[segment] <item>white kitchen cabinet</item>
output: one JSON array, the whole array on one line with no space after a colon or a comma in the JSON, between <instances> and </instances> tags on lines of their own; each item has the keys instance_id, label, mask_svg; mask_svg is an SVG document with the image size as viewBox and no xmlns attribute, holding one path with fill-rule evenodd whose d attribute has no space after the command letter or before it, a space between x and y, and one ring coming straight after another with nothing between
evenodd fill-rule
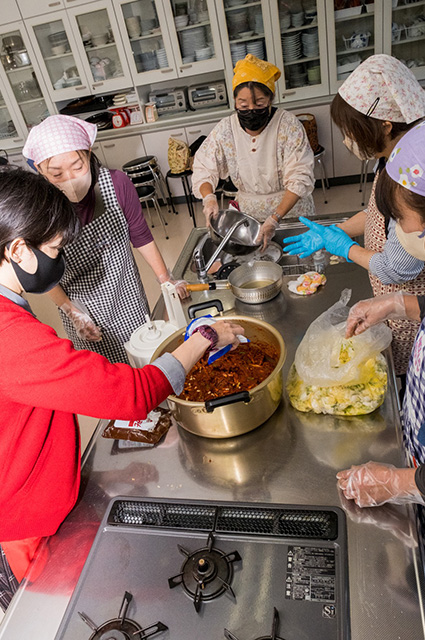
<instances>
[{"instance_id":1,"label":"white kitchen cabinet","mask_svg":"<svg viewBox=\"0 0 425 640\"><path fill-rule=\"evenodd\" d=\"M73 6L77 6L86 5L91 3L95 1L96 0L63 0L64 4L66 8Z\"/></svg>"},{"instance_id":2,"label":"white kitchen cabinet","mask_svg":"<svg viewBox=\"0 0 425 640\"><path fill-rule=\"evenodd\" d=\"M189 77L195 75L224 69L224 65L220 35L214 0L188 0L184 2L177 0L162 0L167 20L170 40L179 77Z\"/></svg>"},{"instance_id":3,"label":"white kitchen cabinet","mask_svg":"<svg viewBox=\"0 0 425 640\"><path fill-rule=\"evenodd\" d=\"M10 98L7 92L7 79L3 68L0 68L0 83L1 87L0 94L0 149L5 149L7 150L22 146L24 142L26 134L26 128L25 123L19 112L14 109L13 98Z\"/></svg>"},{"instance_id":4,"label":"white kitchen cabinet","mask_svg":"<svg viewBox=\"0 0 425 640\"><path fill-rule=\"evenodd\" d=\"M164 6L161 0L119 0L113 4L120 29L132 77L135 84L147 84L177 78L178 74L168 30Z\"/></svg>"},{"instance_id":5,"label":"white kitchen cabinet","mask_svg":"<svg viewBox=\"0 0 425 640\"><path fill-rule=\"evenodd\" d=\"M154 155L157 159L164 177L169 170L168 157L168 142L170 137L182 140L187 142L185 129L176 127L168 130L143 134L143 142L147 155ZM174 197L184 195L183 187L179 178L173 178L169 180L170 189Z\"/></svg>"},{"instance_id":6,"label":"white kitchen cabinet","mask_svg":"<svg viewBox=\"0 0 425 640\"><path fill-rule=\"evenodd\" d=\"M270 3L271 21L275 50L274 59L276 64L281 71L281 76L277 84L277 96L279 102L309 99L329 94L329 74L328 63L325 0L304 0L302 4L297 0L274 0Z\"/></svg>"},{"instance_id":7,"label":"white kitchen cabinet","mask_svg":"<svg viewBox=\"0 0 425 640\"><path fill-rule=\"evenodd\" d=\"M78 49L78 44L68 18L66 11L59 11L48 17L44 15L27 19L26 24L29 36L39 61L51 98L55 101L72 99L91 92L91 79L87 78Z\"/></svg>"},{"instance_id":8,"label":"white kitchen cabinet","mask_svg":"<svg viewBox=\"0 0 425 640\"><path fill-rule=\"evenodd\" d=\"M343 135L336 125L332 121L331 125L332 129L332 139L333 143L332 147L333 163L333 173L334 177L340 177L360 174L361 170L361 162L354 154L349 151L343 143Z\"/></svg>"},{"instance_id":9,"label":"white kitchen cabinet","mask_svg":"<svg viewBox=\"0 0 425 640\"><path fill-rule=\"evenodd\" d=\"M16 0L2 0L1 7L1 14L0 21L2 25L9 22L13 22L17 21L21 19L21 15Z\"/></svg>"},{"instance_id":10,"label":"white kitchen cabinet","mask_svg":"<svg viewBox=\"0 0 425 640\"><path fill-rule=\"evenodd\" d=\"M26 158L23 156L21 151L17 153L8 153L8 161L10 165L16 166L24 170L29 171L31 172L32 170L28 164Z\"/></svg>"},{"instance_id":11,"label":"white kitchen cabinet","mask_svg":"<svg viewBox=\"0 0 425 640\"><path fill-rule=\"evenodd\" d=\"M83 7L76 6L66 9L70 22L77 43L86 77L90 79L89 91L86 93L97 94L125 89L133 86L130 72L126 58L117 21L110 0L102 0L88 4Z\"/></svg>"},{"instance_id":12,"label":"white kitchen cabinet","mask_svg":"<svg viewBox=\"0 0 425 640\"><path fill-rule=\"evenodd\" d=\"M140 135L135 135L133 136L125 137L102 141L100 143L105 160L105 165L110 169L117 169L121 170L123 165L132 160L146 155L144 144Z\"/></svg>"},{"instance_id":13,"label":"white kitchen cabinet","mask_svg":"<svg viewBox=\"0 0 425 640\"><path fill-rule=\"evenodd\" d=\"M15 22L0 27L0 37L1 45L6 53L1 57L0 74L3 86L7 86L8 100L13 118L25 135L29 129L38 124L49 115L54 112L54 106L48 96L47 86L45 85L41 71L37 63L37 59L33 50L23 22Z\"/></svg>"},{"instance_id":14,"label":"white kitchen cabinet","mask_svg":"<svg viewBox=\"0 0 425 640\"><path fill-rule=\"evenodd\" d=\"M197 139L201 136L206 136L210 133L217 123L218 121L207 123L199 125L196 124L192 126L185 127L186 137L187 143L190 145Z\"/></svg>"},{"instance_id":15,"label":"white kitchen cabinet","mask_svg":"<svg viewBox=\"0 0 425 640\"><path fill-rule=\"evenodd\" d=\"M362 6L339 9L334 8L338 5L338 0L326 0L329 66L330 80L330 93L336 93L342 83L358 65L371 55L383 52L383 0L366 1L364 13Z\"/></svg>"},{"instance_id":16,"label":"white kitchen cabinet","mask_svg":"<svg viewBox=\"0 0 425 640\"><path fill-rule=\"evenodd\" d=\"M64 0L17 0L21 15L25 19L39 15L43 14L47 14L64 8L65 5ZM2 0L3 5L4 0Z\"/></svg>"},{"instance_id":17,"label":"white kitchen cabinet","mask_svg":"<svg viewBox=\"0 0 425 640\"><path fill-rule=\"evenodd\" d=\"M103 166L107 166L106 159L104 155L102 147L100 142L95 142L95 143L91 148L92 152L96 155L100 162Z\"/></svg>"},{"instance_id":18,"label":"white kitchen cabinet","mask_svg":"<svg viewBox=\"0 0 425 640\"><path fill-rule=\"evenodd\" d=\"M403 61L412 71L418 79L425 79L425 1L420 1L412 2L405 4L399 1L394 3L388 2L384 2L384 52L389 54Z\"/></svg>"}]
</instances>

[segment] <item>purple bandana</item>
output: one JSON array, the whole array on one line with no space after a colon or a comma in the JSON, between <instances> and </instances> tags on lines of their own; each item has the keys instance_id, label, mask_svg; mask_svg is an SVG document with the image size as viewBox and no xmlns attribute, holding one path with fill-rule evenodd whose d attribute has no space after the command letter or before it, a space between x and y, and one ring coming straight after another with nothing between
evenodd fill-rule
<instances>
[{"instance_id":1,"label":"purple bandana","mask_svg":"<svg viewBox=\"0 0 425 640\"><path fill-rule=\"evenodd\" d=\"M404 135L394 148L390 156L386 165L386 170L389 176L395 181L411 191L423 196L425 196L425 120Z\"/></svg>"}]
</instances>

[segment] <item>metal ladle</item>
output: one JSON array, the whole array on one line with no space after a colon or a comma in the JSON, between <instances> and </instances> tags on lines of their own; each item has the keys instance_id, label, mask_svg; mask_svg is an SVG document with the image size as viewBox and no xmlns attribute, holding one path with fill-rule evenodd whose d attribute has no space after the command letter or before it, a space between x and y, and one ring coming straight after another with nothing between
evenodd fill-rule
<instances>
[{"instance_id":1,"label":"metal ladle","mask_svg":"<svg viewBox=\"0 0 425 640\"><path fill-rule=\"evenodd\" d=\"M199 282L208 283L208 271L235 231L240 225L248 226L249 222L246 220L239 220L231 227L224 237L206 265L203 255L199 249L194 253L194 260Z\"/></svg>"}]
</instances>

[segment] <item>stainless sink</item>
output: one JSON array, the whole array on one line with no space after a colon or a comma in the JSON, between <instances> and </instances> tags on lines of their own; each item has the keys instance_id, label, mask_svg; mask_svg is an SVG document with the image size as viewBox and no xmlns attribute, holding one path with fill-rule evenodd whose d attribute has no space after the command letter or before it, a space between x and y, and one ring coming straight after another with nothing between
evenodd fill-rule
<instances>
[{"instance_id":1,"label":"stainless sink","mask_svg":"<svg viewBox=\"0 0 425 640\"><path fill-rule=\"evenodd\" d=\"M284 255L277 261L282 267L285 275L293 275L305 273L315 268L316 265L312 256L302 259L297 256ZM276 232L272 241L282 247L284 238L302 234L308 229L297 220L292 221L294 222L289 221L283 224ZM199 250L205 262L207 264L217 247L217 245L213 243L208 232L204 232L200 237L196 245L195 251ZM184 277L190 281L196 280L196 269L194 264L193 255L186 266L185 275ZM347 217L319 219L317 221L326 226L333 224L341 223L347 219ZM226 263L232 259L223 250L217 258ZM238 262L238 256L233 259Z\"/></svg>"}]
</instances>

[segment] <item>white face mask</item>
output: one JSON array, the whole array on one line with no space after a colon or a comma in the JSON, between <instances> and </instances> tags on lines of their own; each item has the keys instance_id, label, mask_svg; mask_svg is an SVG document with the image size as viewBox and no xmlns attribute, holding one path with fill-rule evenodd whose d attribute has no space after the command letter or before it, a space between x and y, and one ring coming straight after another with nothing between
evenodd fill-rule
<instances>
[{"instance_id":1,"label":"white face mask","mask_svg":"<svg viewBox=\"0 0 425 640\"><path fill-rule=\"evenodd\" d=\"M67 197L71 202L76 203L81 202L90 189L92 180L90 167L87 172L82 176L57 183L56 185Z\"/></svg>"},{"instance_id":2,"label":"white face mask","mask_svg":"<svg viewBox=\"0 0 425 640\"><path fill-rule=\"evenodd\" d=\"M349 151L355 155L358 159L362 161L367 159L360 150L358 146L357 142L356 142L346 135L343 141L343 143Z\"/></svg>"},{"instance_id":3,"label":"white face mask","mask_svg":"<svg viewBox=\"0 0 425 640\"><path fill-rule=\"evenodd\" d=\"M404 232L399 223L397 222L395 227L396 233L401 245L405 249L407 253L420 260L425 262L425 242L424 231L420 232L421 231L410 232L408 233Z\"/></svg>"}]
</instances>

